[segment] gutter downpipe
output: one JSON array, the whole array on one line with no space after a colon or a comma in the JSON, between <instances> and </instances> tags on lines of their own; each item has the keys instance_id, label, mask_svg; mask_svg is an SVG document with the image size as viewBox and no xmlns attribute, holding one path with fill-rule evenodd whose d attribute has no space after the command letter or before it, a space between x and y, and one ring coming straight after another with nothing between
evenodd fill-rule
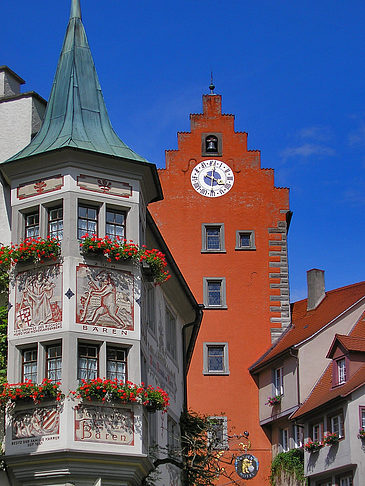
<instances>
[{"instance_id":1,"label":"gutter downpipe","mask_svg":"<svg viewBox=\"0 0 365 486\"><path fill-rule=\"evenodd\" d=\"M188 361L190 365L190 359L188 360L187 352L190 352L192 341L195 345L195 343L202 319L203 315L203 311L204 305L198 304L196 311L196 319L192 322L184 325L182 329L183 353L183 374L184 396L183 409L186 413L188 409L187 406L187 383ZM186 346L186 342L185 338L186 330L193 326L196 331L193 331L194 335L193 335L188 348Z\"/></svg>"}]
</instances>

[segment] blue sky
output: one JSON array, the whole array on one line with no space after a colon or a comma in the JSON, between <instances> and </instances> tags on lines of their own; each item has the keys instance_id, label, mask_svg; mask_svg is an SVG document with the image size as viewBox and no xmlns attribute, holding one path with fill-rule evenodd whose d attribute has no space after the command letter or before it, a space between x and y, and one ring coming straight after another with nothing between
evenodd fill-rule
<instances>
[{"instance_id":1,"label":"blue sky","mask_svg":"<svg viewBox=\"0 0 365 486\"><path fill-rule=\"evenodd\" d=\"M306 270L316 267L326 270L326 289L332 289L365 279L364 241L365 237L365 2L354 0L281 1L265 0L164 0L82 0L83 19L112 123L119 136L133 149L160 167L164 166L164 150L177 148L176 131L189 131L189 113L201 112L201 95L207 92L212 69L217 92L223 96L223 112L236 114L236 131L248 131L249 148L261 150L262 167L274 167L276 186L290 186L291 208L294 213L289 235L289 258L292 301L306 296ZM47 1L3 0L0 35L0 64L6 64L27 81L24 90L33 90L48 98L69 14L69 0Z\"/></svg>"}]
</instances>

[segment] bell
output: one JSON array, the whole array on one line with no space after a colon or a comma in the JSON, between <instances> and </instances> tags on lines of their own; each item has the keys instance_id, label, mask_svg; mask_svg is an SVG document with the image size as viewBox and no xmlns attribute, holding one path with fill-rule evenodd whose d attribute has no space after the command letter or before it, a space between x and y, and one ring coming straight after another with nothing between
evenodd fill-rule
<instances>
[{"instance_id":1,"label":"bell","mask_svg":"<svg viewBox=\"0 0 365 486\"><path fill-rule=\"evenodd\" d=\"M211 138L206 141L208 142L207 144L206 151L209 152L216 152L217 150L217 145L215 140Z\"/></svg>"}]
</instances>

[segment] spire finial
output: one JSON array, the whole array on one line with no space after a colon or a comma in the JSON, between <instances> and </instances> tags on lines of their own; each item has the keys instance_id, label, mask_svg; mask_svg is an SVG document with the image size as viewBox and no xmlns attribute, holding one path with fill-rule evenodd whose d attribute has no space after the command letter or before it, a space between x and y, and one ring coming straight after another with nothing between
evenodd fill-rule
<instances>
[{"instance_id":1,"label":"spire finial","mask_svg":"<svg viewBox=\"0 0 365 486\"><path fill-rule=\"evenodd\" d=\"M210 94L214 94L215 84L214 86L213 79L213 72L211 72L211 81L209 87L210 90Z\"/></svg>"},{"instance_id":2,"label":"spire finial","mask_svg":"<svg viewBox=\"0 0 365 486\"><path fill-rule=\"evenodd\" d=\"M81 15L80 0L71 0L71 4L70 19L73 18L80 18L81 20Z\"/></svg>"}]
</instances>

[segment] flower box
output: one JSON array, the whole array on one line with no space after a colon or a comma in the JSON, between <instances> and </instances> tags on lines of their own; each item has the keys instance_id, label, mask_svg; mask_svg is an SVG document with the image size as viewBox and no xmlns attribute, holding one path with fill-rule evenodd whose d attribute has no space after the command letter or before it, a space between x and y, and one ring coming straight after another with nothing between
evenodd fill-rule
<instances>
[{"instance_id":1,"label":"flower box","mask_svg":"<svg viewBox=\"0 0 365 486\"><path fill-rule=\"evenodd\" d=\"M317 441L308 441L305 445L304 443L304 448L307 452L314 453L319 451L325 445L321 442Z\"/></svg>"},{"instance_id":2,"label":"flower box","mask_svg":"<svg viewBox=\"0 0 365 486\"><path fill-rule=\"evenodd\" d=\"M324 444L328 445L330 446L338 443L339 441L339 435L336 433L327 433L324 437L324 441L323 439Z\"/></svg>"},{"instance_id":3,"label":"flower box","mask_svg":"<svg viewBox=\"0 0 365 486\"><path fill-rule=\"evenodd\" d=\"M60 401L64 396L60 388L60 383L54 383L47 379L44 379L41 384L36 384L28 380L22 383L13 384L5 383L1 384L0 402L2 405L13 404L23 404L32 403L37 404L48 401Z\"/></svg>"},{"instance_id":4,"label":"flower box","mask_svg":"<svg viewBox=\"0 0 365 486\"><path fill-rule=\"evenodd\" d=\"M362 440L365 440L365 429L361 428L360 427L359 432L357 437Z\"/></svg>"},{"instance_id":5,"label":"flower box","mask_svg":"<svg viewBox=\"0 0 365 486\"><path fill-rule=\"evenodd\" d=\"M120 404L131 403L138 403L146 407L148 411L154 411L161 410L166 411L169 404L169 398L166 392L159 387L145 386L144 384L138 385L134 384L130 381L124 382L116 379L112 380L99 378L89 381L82 380L76 391L70 391L71 395L84 401L92 401L96 402Z\"/></svg>"},{"instance_id":6,"label":"flower box","mask_svg":"<svg viewBox=\"0 0 365 486\"><path fill-rule=\"evenodd\" d=\"M163 253L156 249L149 250L144 246L140 247L131 241L127 242L127 240L119 238L112 240L107 236L102 238L85 234L82 238L80 245L81 252L85 257L102 256L106 258L108 262L117 262L115 263L132 262L141 264L142 272L147 274L148 279L160 283L167 281L171 276L166 269L167 265L166 259Z\"/></svg>"},{"instance_id":7,"label":"flower box","mask_svg":"<svg viewBox=\"0 0 365 486\"><path fill-rule=\"evenodd\" d=\"M10 264L18 264L22 263L24 264L43 263L51 260L56 261L60 254L61 249L59 240L54 238L49 238L43 239L39 237L37 238L27 238L18 245L4 246L0 247L0 266L10 266Z\"/></svg>"},{"instance_id":8,"label":"flower box","mask_svg":"<svg viewBox=\"0 0 365 486\"><path fill-rule=\"evenodd\" d=\"M268 402L267 400L266 404L272 407L276 406L280 404L282 399L282 395L274 395L276 396L268 397Z\"/></svg>"}]
</instances>

